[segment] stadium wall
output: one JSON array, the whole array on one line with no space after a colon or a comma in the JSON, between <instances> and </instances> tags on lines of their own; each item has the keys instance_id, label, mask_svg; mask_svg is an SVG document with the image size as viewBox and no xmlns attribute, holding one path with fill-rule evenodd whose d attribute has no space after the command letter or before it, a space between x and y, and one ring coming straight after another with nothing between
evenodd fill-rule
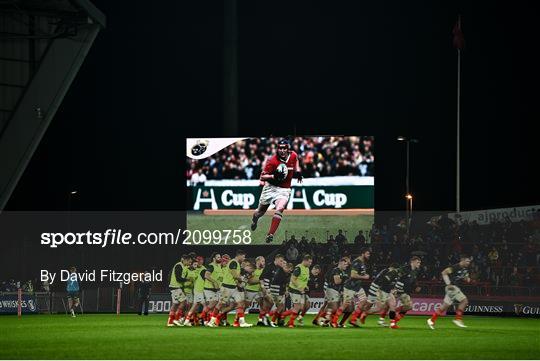
<instances>
[{"instance_id":1,"label":"stadium wall","mask_svg":"<svg viewBox=\"0 0 540 361\"><path fill-rule=\"evenodd\" d=\"M493 316L504 316L527 317L540 318L540 299L535 300L523 301L523 299L509 297L494 301L479 299L470 299L470 303L464 314L474 315ZM442 305L442 299L438 298L422 298L413 297L412 302L412 309L407 313L410 315L430 315ZM169 294L164 293L152 295L150 301L150 312L155 313L165 313L169 311L171 302ZM324 298L318 297L316 298L311 298L311 307L307 313L316 314L324 303ZM258 312L258 303L253 301L248 312L254 313ZM448 312L448 314L454 314L453 310Z\"/></svg>"},{"instance_id":2,"label":"stadium wall","mask_svg":"<svg viewBox=\"0 0 540 361\"><path fill-rule=\"evenodd\" d=\"M465 311L465 315L497 316L514 317L540 318L540 297L470 297L468 306ZM61 291L49 294L41 293L22 293L22 314L50 313L62 313L66 312L63 300L67 295ZM116 311L115 289L105 289L101 292L90 291L80 294L85 313L111 313ZM442 305L442 298L412 297L412 309L407 313L411 315L430 315ZM150 297L149 313L168 313L171 306L170 293L153 293ZM1 293L0 298L0 314L16 314L18 305L16 293ZM121 313L130 313L135 312L136 299L128 292L122 294ZM324 297L312 297L311 302L311 307L308 312L312 314L317 313L324 302ZM250 314L258 312L258 302L253 302L249 309ZM454 310L450 309L447 314L450 315L454 314ZM98 300L103 300L96 303L96 295Z\"/></svg>"}]
</instances>

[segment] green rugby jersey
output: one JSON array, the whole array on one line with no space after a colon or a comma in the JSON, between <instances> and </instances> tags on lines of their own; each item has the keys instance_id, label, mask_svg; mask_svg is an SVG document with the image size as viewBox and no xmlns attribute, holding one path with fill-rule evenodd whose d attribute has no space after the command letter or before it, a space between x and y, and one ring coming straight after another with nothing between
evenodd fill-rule
<instances>
[{"instance_id":1,"label":"green rugby jersey","mask_svg":"<svg viewBox=\"0 0 540 361\"><path fill-rule=\"evenodd\" d=\"M290 283L289 284L289 288L290 292L295 293L303 293L307 286L309 279L310 273L309 268L299 263L295 268L292 274ZM298 288L294 286L292 280L292 276L297 277Z\"/></svg>"},{"instance_id":2,"label":"green rugby jersey","mask_svg":"<svg viewBox=\"0 0 540 361\"><path fill-rule=\"evenodd\" d=\"M237 282L233 276L232 271L237 270L235 271L240 272L240 265L238 261L235 259L231 259L228 263L225 269L224 268L223 279L223 286L229 288L234 288L237 286Z\"/></svg>"},{"instance_id":3,"label":"green rugby jersey","mask_svg":"<svg viewBox=\"0 0 540 361\"><path fill-rule=\"evenodd\" d=\"M187 268L187 276L186 274L187 281L184 282L184 293L188 294L192 294L193 292L194 284L195 278L196 280L197 274L196 269Z\"/></svg>"},{"instance_id":4,"label":"green rugby jersey","mask_svg":"<svg viewBox=\"0 0 540 361\"><path fill-rule=\"evenodd\" d=\"M206 269L204 266L200 266L195 269L196 276L197 276L194 282L194 292L198 293L202 293L204 290L205 280L204 276L206 271Z\"/></svg>"},{"instance_id":5,"label":"green rugby jersey","mask_svg":"<svg viewBox=\"0 0 540 361\"><path fill-rule=\"evenodd\" d=\"M173 267L170 274L170 278L169 287L172 288L182 288L184 287L184 283L187 276L187 272L188 268L184 266L183 266L181 262L177 262Z\"/></svg>"},{"instance_id":6,"label":"green rugby jersey","mask_svg":"<svg viewBox=\"0 0 540 361\"><path fill-rule=\"evenodd\" d=\"M260 281L255 284L247 284L245 288L247 290L245 291L255 292L259 292L261 289ZM260 279L260 277L263 271L263 269L255 269L253 272L253 277L257 278L258 282Z\"/></svg>"},{"instance_id":7,"label":"green rugby jersey","mask_svg":"<svg viewBox=\"0 0 540 361\"><path fill-rule=\"evenodd\" d=\"M212 279L218 282L217 289L214 284L208 280L205 279L204 284L204 288L208 290L214 291L218 291L220 286L223 279L223 269L221 266L221 264L212 262L208 265L206 269L211 275Z\"/></svg>"}]
</instances>

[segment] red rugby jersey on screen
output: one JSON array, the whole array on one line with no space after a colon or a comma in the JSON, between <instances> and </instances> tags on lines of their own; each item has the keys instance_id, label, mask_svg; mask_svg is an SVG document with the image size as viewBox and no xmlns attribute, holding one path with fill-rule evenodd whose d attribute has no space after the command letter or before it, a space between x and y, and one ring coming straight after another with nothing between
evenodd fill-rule
<instances>
[{"instance_id":1,"label":"red rugby jersey on screen","mask_svg":"<svg viewBox=\"0 0 540 361\"><path fill-rule=\"evenodd\" d=\"M277 154L274 155L268 159L264 168L264 174L273 174L279 165L279 164L283 163L287 166L288 172L287 177L282 181L269 181L270 184L283 188L290 188L292 180L296 166L298 157L296 152L291 151L288 156L286 160L281 160Z\"/></svg>"}]
</instances>

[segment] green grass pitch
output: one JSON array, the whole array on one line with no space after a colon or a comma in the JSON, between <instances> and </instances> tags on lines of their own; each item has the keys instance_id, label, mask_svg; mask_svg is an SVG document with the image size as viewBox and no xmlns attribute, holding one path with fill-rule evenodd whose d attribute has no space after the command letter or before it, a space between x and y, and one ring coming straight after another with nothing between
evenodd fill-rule
<instances>
[{"instance_id":1,"label":"green grass pitch","mask_svg":"<svg viewBox=\"0 0 540 361\"><path fill-rule=\"evenodd\" d=\"M394 330L377 326L375 317L369 318L362 328L335 329L315 327L308 323L312 316L306 317L306 326L293 329L257 327L242 329L229 327L211 328L199 327L165 328L167 315L138 316L131 314L119 315L93 315L72 318L65 315L26 315L19 319L15 316L0 316L0 359L540 359L540 319L476 317L464 317L469 328L461 329L454 326L448 316L438 319L436 331L428 329L425 322L426 317L407 316L400 323L401 329ZM247 321L254 322L256 317L250 314Z\"/></svg>"},{"instance_id":2,"label":"green grass pitch","mask_svg":"<svg viewBox=\"0 0 540 361\"><path fill-rule=\"evenodd\" d=\"M274 243L281 243L285 238L285 230L289 238L293 233L298 240L303 236L307 236L309 241L313 236L319 242L326 242L327 235L326 233L327 229L335 237L339 228L346 232L349 242L353 241L359 230L363 230L365 234L371 227L374 219L373 215L339 216L330 215L324 216L310 216L288 215L286 210L284 216L276 233L274 239ZM251 216L221 215L203 215L199 213L189 213L187 219L187 228L190 230L216 230L233 229L248 230L251 223ZM266 215L259 220L257 229L252 235L252 244L265 244L265 237L270 225L271 220L271 216Z\"/></svg>"}]
</instances>

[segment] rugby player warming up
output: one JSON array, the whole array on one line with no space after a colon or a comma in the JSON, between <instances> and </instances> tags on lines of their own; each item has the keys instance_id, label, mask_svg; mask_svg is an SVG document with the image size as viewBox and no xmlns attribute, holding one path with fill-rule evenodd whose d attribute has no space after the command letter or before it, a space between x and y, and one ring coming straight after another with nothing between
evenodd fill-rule
<instances>
[{"instance_id":1,"label":"rugby player warming up","mask_svg":"<svg viewBox=\"0 0 540 361\"><path fill-rule=\"evenodd\" d=\"M433 329L438 316L443 315L452 304L457 304L455 319L452 321L456 326L464 328L467 327L462 320L463 313L469 303L467 298L456 284L457 282L464 281L470 284L470 279L468 269L472 260L468 255L460 255L460 262L443 270L441 274L446 285L445 290L445 296L442 306L427 321L428 326Z\"/></svg>"}]
</instances>

